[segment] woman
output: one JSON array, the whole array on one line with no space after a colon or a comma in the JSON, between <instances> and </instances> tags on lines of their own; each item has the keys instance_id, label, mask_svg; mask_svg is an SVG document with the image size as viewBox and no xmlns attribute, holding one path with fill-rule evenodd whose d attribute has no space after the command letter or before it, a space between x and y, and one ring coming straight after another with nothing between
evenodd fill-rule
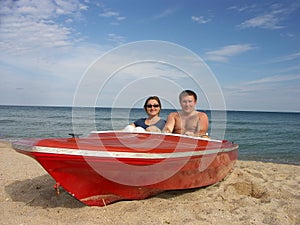
<instances>
[{"instance_id":1,"label":"woman","mask_svg":"<svg viewBox=\"0 0 300 225\"><path fill-rule=\"evenodd\" d=\"M161 132L161 131L164 127L166 121L160 118L159 115L161 108L161 104L160 99L156 96L151 96L145 101L144 108L145 112L148 114L148 118L141 118L137 120L133 123L125 128L124 131L140 131L157 132Z\"/></svg>"}]
</instances>

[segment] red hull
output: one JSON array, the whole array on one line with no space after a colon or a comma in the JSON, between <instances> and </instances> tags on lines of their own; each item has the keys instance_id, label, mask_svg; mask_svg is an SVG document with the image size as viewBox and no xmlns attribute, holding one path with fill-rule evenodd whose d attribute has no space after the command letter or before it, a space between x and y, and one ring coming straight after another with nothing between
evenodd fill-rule
<instances>
[{"instance_id":1,"label":"red hull","mask_svg":"<svg viewBox=\"0 0 300 225\"><path fill-rule=\"evenodd\" d=\"M238 145L225 141L218 141L175 135L170 135L146 133L106 132L92 133L88 138L81 138L30 140L25 140L13 143L14 149L21 153L28 155L36 159L57 182L61 186L80 201L91 206L102 206L122 199L143 199L167 190L185 189L205 186L213 184L221 180L231 171L238 155Z\"/></svg>"}]
</instances>

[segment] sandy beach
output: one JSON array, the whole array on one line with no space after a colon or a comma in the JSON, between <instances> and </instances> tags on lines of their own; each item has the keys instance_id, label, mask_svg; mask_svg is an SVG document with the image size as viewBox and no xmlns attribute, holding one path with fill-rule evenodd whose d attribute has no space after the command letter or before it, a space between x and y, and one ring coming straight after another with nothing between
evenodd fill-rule
<instances>
[{"instance_id":1,"label":"sandy beach","mask_svg":"<svg viewBox=\"0 0 300 225\"><path fill-rule=\"evenodd\" d=\"M55 182L37 162L31 158L16 152L11 148L10 143L0 142L0 224L112 224L199 224L203 225L216 224L262 224L283 225L300 224L300 166L267 163L248 161L238 161L235 166L234 171L221 182L208 187L181 191L168 191L148 199L136 201L122 201L103 207L87 207L63 190L58 197L53 187Z\"/></svg>"}]
</instances>

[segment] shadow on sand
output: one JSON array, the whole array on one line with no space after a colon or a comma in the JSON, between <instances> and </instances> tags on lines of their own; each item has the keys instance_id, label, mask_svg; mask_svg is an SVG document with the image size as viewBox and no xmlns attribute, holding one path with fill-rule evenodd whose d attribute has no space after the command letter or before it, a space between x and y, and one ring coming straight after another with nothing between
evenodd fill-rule
<instances>
[{"instance_id":1,"label":"shadow on sand","mask_svg":"<svg viewBox=\"0 0 300 225\"><path fill-rule=\"evenodd\" d=\"M16 181L11 184L6 186L5 190L11 197L12 201L23 202L27 205L33 206L37 206L45 208L65 207L68 208L80 208L85 206L85 205L72 196L62 188L60 188L60 193L58 196L54 187L55 181L52 177L47 174L47 175L40 176L32 179L28 179L20 181Z\"/></svg>"}]
</instances>

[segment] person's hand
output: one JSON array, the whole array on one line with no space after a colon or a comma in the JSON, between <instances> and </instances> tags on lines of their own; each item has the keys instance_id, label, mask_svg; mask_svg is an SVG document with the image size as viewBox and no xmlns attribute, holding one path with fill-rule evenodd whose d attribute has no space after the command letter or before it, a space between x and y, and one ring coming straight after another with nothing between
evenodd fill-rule
<instances>
[{"instance_id":1,"label":"person's hand","mask_svg":"<svg viewBox=\"0 0 300 225\"><path fill-rule=\"evenodd\" d=\"M185 135L190 136L194 136L196 135L192 132L188 131L184 133Z\"/></svg>"},{"instance_id":2,"label":"person's hand","mask_svg":"<svg viewBox=\"0 0 300 225\"><path fill-rule=\"evenodd\" d=\"M157 127L152 125L152 126L147 127L146 130L148 132L156 132L161 133L161 130Z\"/></svg>"},{"instance_id":3,"label":"person's hand","mask_svg":"<svg viewBox=\"0 0 300 225\"><path fill-rule=\"evenodd\" d=\"M204 138L209 138L207 139L211 138L206 134L204 134L199 137Z\"/></svg>"},{"instance_id":4,"label":"person's hand","mask_svg":"<svg viewBox=\"0 0 300 225\"><path fill-rule=\"evenodd\" d=\"M167 134L170 133L172 133L167 129L163 129L162 132L163 133Z\"/></svg>"}]
</instances>

